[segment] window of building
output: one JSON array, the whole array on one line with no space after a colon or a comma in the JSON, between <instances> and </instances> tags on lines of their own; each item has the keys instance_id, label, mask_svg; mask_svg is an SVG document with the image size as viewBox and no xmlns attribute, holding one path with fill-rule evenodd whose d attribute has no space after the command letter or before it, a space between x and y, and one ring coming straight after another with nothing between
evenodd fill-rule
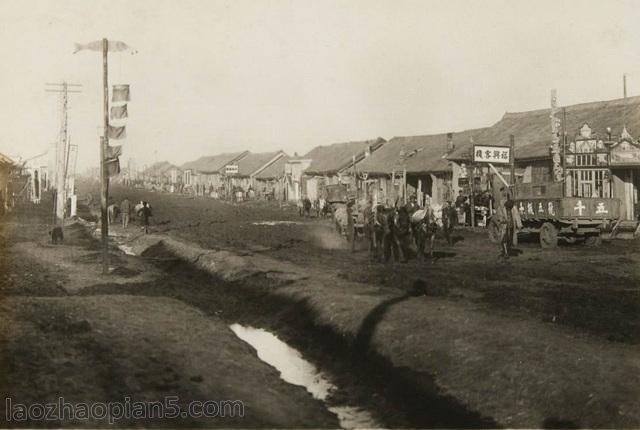
<instances>
[{"instance_id":1,"label":"window of building","mask_svg":"<svg viewBox=\"0 0 640 430\"><path fill-rule=\"evenodd\" d=\"M609 198L611 195L611 185L609 177L609 173L607 169L582 169L578 170L570 170L571 190L571 197L590 197Z\"/></svg>"}]
</instances>

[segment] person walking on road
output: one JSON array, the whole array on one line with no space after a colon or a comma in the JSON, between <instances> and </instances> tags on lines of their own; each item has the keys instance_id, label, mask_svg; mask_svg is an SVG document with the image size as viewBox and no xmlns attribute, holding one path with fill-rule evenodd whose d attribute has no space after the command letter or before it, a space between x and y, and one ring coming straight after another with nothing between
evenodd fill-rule
<instances>
[{"instance_id":1,"label":"person walking on road","mask_svg":"<svg viewBox=\"0 0 640 430\"><path fill-rule=\"evenodd\" d=\"M121 202L120 207L122 219L122 225L125 230L129 224L131 207L127 196L125 196L123 200Z\"/></svg>"},{"instance_id":2,"label":"person walking on road","mask_svg":"<svg viewBox=\"0 0 640 430\"><path fill-rule=\"evenodd\" d=\"M452 205L450 201L446 201L442 208L442 215L443 233L449 245L453 245L452 233L454 229L457 224L457 212L456 207Z\"/></svg>"},{"instance_id":3,"label":"person walking on road","mask_svg":"<svg viewBox=\"0 0 640 430\"><path fill-rule=\"evenodd\" d=\"M373 207L371 199L368 199L363 211L364 227L364 231L365 237L368 247L369 256L371 260L375 260L376 256L376 241L375 224L376 220L375 215L375 210Z\"/></svg>"},{"instance_id":4,"label":"person walking on road","mask_svg":"<svg viewBox=\"0 0 640 430\"><path fill-rule=\"evenodd\" d=\"M139 212L139 216L141 217L143 227L145 234L148 234L149 230L149 219L152 215L151 210L146 201L144 201L142 207Z\"/></svg>"},{"instance_id":5,"label":"person walking on road","mask_svg":"<svg viewBox=\"0 0 640 430\"><path fill-rule=\"evenodd\" d=\"M386 263L390 262L392 258L396 263L399 259L399 253L398 244L396 240L395 215L395 208L385 208L384 223L383 227L384 229L384 237L383 241L384 245L384 260Z\"/></svg>"},{"instance_id":6,"label":"person walking on road","mask_svg":"<svg viewBox=\"0 0 640 430\"><path fill-rule=\"evenodd\" d=\"M399 206L395 220L395 235L398 243L402 261L404 264L408 261L410 253L409 242L411 235L411 222L408 211L406 206Z\"/></svg>"},{"instance_id":7,"label":"person walking on road","mask_svg":"<svg viewBox=\"0 0 640 430\"><path fill-rule=\"evenodd\" d=\"M496 215L500 228L500 257L507 259L512 253L512 248L517 242L517 229L523 228L519 212L512 199L510 193L507 192L505 201L498 206Z\"/></svg>"}]
</instances>

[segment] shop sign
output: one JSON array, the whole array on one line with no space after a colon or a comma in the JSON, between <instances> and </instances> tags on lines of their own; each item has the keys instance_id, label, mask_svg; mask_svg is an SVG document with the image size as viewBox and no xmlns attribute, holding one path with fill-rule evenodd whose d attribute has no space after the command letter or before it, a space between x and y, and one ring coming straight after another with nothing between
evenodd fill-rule
<instances>
[{"instance_id":1,"label":"shop sign","mask_svg":"<svg viewBox=\"0 0 640 430\"><path fill-rule=\"evenodd\" d=\"M486 163L501 164L509 164L511 159L510 147L499 146L479 145L474 145L473 161L477 163L480 162Z\"/></svg>"},{"instance_id":2,"label":"shop sign","mask_svg":"<svg viewBox=\"0 0 640 430\"><path fill-rule=\"evenodd\" d=\"M610 155L610 165L640 165L640 148L632 143L627 141L622 141L614 146L611 150Z\"/></svg>"}]
</instances>

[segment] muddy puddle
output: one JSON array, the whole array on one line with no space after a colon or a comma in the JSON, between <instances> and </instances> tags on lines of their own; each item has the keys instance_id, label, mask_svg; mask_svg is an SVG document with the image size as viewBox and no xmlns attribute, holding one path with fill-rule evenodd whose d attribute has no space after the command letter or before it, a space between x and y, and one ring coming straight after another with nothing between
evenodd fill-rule
<instances>
[{"instance_id":1,"label":"muddy puddle","mask_svg":"<svg viewBox=\"0 0 640 430\"><path fill-rule=\"evenodd\" d=\"M325 402L327 409L338 417L341 427L345 429L374 428L381 428L380 424L365 410L356 406L344 405L331 405L327 404L330 393L338 388L331 382L328 377L321 372L312 364L303 358L300 352L290 346L268 331L233 323L230 328L239 338L256 349L259 358L279 371L282 379L290 384L302 386L317 399Z\"/></svg>"}]
</instances>

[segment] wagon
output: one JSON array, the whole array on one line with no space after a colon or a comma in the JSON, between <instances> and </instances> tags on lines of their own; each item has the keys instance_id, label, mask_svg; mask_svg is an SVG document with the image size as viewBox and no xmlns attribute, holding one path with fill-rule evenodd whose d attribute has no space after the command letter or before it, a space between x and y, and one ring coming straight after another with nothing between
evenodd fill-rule
<instances>
[{"instance_id":1,"label":"wagon","mask_svg":"<svg viewBox=\"0 0 640 430\"><path fill-rule=\"evenodd\" d=\"M342 235L347 237L351 241L357 237L364 235L364 221L362 212L358 206L358 202L355 200L355 196L351 195L346 184L337 184L333 185L325 185L324 192L326 196L326 202L330 205L337 232ZM347 205L354 200L354 202L351 208L352 226L350 230L348 215Z\"/></svg>"},{"instance_id":2,"label":"wagon","mask_svg":"<svg viewBox=\"0 0 640 430\"><path fill-rule=\"evenodd\" d=\"M602 233L611 229L620 216L620 200L615 198L593 197L562 197L562 183L558 182L536 184L518 184L514 191L514 202L520 214L523 227L518 234L538 234L541 248L549 248L557 246L559 240L563 240L569 243L581 242L587 245L597 245L601 243ZM492 219L489 224L489 236L496 243L499 239L499 226L496 220Z\"/></svg>"}]
</instances>

